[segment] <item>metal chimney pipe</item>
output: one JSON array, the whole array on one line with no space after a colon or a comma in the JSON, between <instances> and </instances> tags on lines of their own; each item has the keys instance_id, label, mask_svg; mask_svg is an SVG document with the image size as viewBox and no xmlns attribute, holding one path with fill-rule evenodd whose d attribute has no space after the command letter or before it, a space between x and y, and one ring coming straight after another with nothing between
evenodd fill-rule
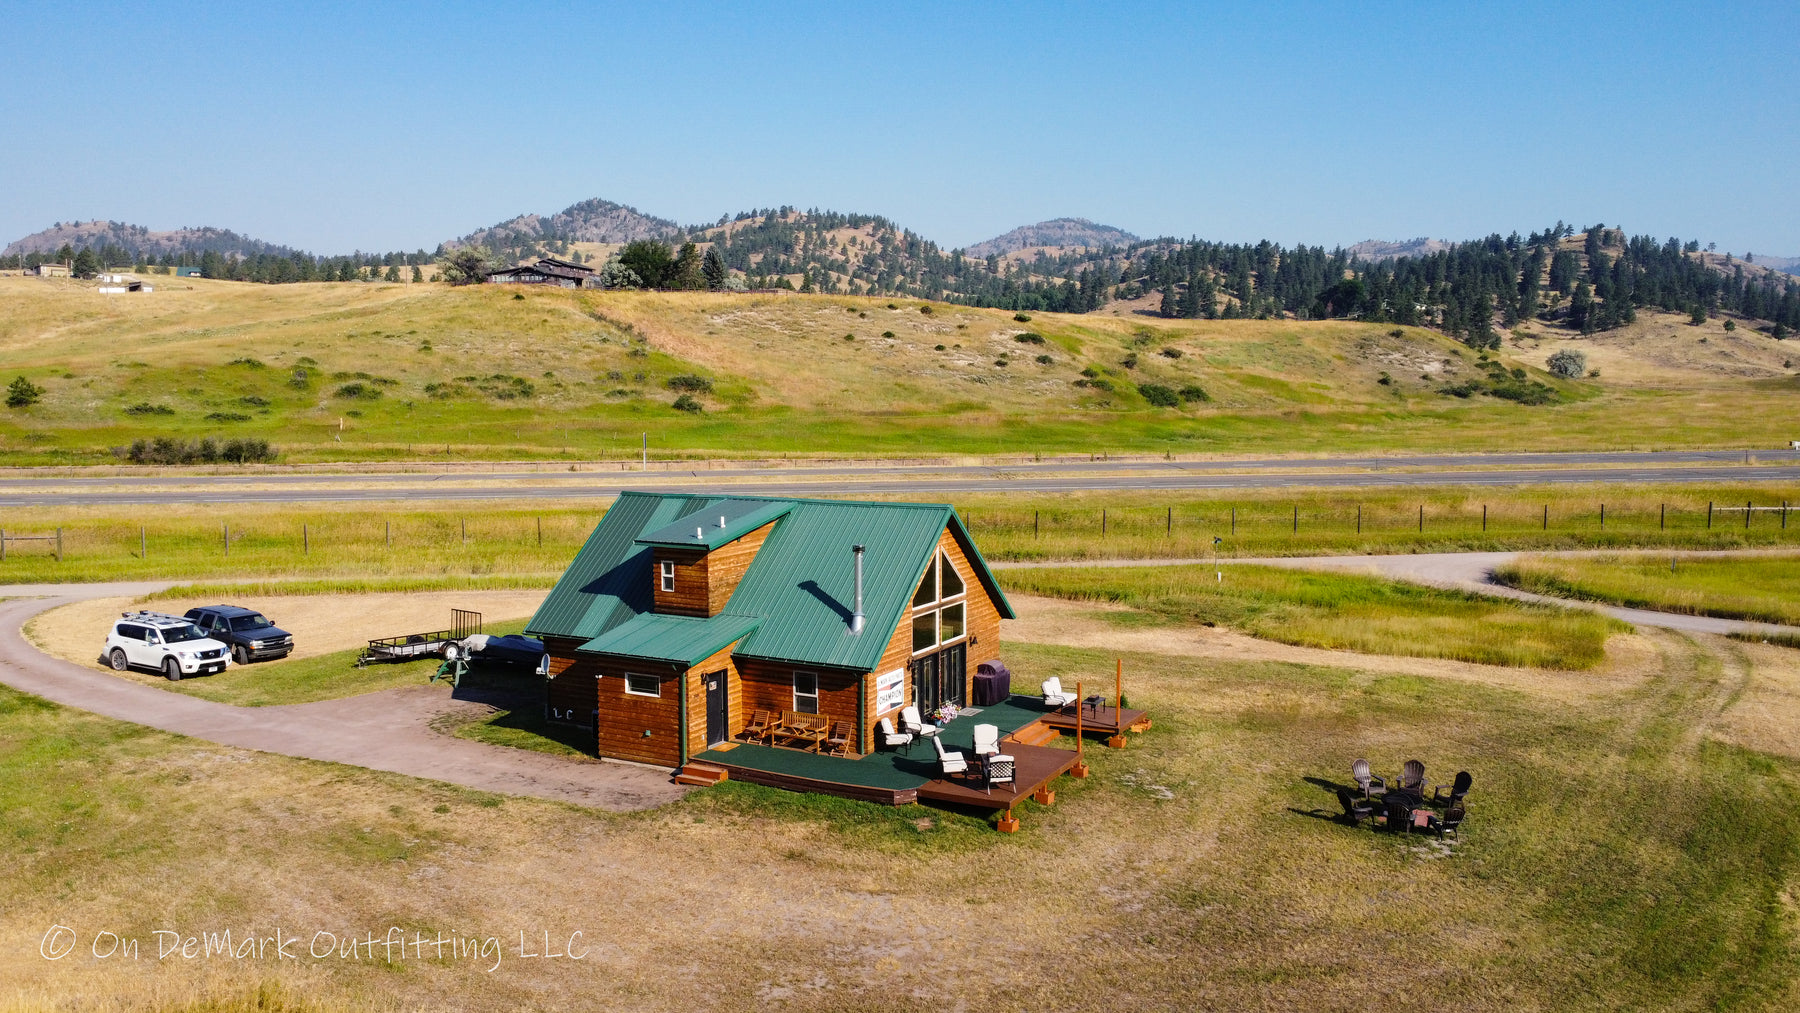
<instances>
[{"instance_id":1,"label":"metal chimney pipe","mask_svg":"<svg viewBox=\"0 0 1800 1013\"><path fill-rule=\"evenodd\" d=\"M854 635L860 635L865 625L865 617L863 609L863 563L865 546L857 543L853 546L854 562L854 607L850 622L850 632Z\"/></svg>"}]
</instances>

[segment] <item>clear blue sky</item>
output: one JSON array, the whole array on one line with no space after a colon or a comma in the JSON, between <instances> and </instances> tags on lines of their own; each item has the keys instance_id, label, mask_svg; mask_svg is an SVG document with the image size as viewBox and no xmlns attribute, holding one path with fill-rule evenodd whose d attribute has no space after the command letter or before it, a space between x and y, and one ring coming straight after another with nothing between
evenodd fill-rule
<instances>
[{"instance_id":1,"label":"clear blue sky","mask_svg":"<svg viewBox=\"0 0 1800 1013\"><path fill-rule=\"evenodd\" d=\"M1718 242L1721 250L1800 256L1800 4L1675 4L1425 5L1155 4L458 4L49 4L0 2L0 243L65 219L119 219L159 229L208 223L323 253L424 247L525 211L550 212L595 195L689 224L751 207L786 204L882 213L947 246L968 245L1017 225L1066 214L1152 234L1326 244L1426 235L1457 239L1569 221Z\"/></svg>"}]
</instances>

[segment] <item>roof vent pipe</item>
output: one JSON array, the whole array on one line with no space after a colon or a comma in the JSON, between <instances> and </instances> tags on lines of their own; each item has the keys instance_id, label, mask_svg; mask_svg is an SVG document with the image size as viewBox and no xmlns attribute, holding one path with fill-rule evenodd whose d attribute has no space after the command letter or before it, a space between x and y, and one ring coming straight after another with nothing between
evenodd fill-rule
<instances>
[{"instance_id":1,"label":"roof vent pipe","mask_svg":"<svg viewBox=\"0 0 1800 1013\"><path fill-rule=\"evenodd\" d=\"M854 635L860 635L865 625L865 617L863 609L863 562L865 546L857 543L853 546L854 562L854 607L850 622L850 632Z\"/></svg>"},{"instance_id":2,"label":"roof vent pipe","mask_svg":"<svg viewBox=\"0 0 1800 1013\"><path fill-rule=\"evenodd\" d=\"M705 537L703 528L697 526L695 537L698 540L704 541Z\"/></svg>"},{"instance_id":3,"label":"roof vent pipe","mask_svg":"<svg viewBox=\"0 0 1800 1013\"><path fill-rule=\"evenodd\" d=\"M727 527L727 519L725 515L720 515L718 525L722 529Z\"/></svg>"}]
</instances>

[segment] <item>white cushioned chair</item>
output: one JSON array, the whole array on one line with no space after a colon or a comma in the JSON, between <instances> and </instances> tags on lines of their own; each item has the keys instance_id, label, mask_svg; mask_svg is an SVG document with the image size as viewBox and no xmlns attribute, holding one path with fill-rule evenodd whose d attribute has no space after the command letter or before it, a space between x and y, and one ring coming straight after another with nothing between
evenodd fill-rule
<instances>
[{"instance_id":1,"label":"white cushioned chair","mask_svg":"<svg viewBox=\"0 0 1800 1013\"><path fill-rule=\"evenodd\" d=\"M914 737L911 733L897 732L891 718L884 717L879 721L878 726L881 732L884 746L891 749L896 749L903 746L909 746L914 741Z\"/></svg>"},{"instance_id":2,"label":"white cushioned chair","mask_svg":"<svg viewBox=\"0 0 1800 1013\"><path fill-rule=\"evenodd\" d=\"M1075 702L1076 698L1075 694L1063 692L1059 677L1052 677L1042 682L1043 703L1047 708L1058 709Z\"/></svg>"}]
</instances>

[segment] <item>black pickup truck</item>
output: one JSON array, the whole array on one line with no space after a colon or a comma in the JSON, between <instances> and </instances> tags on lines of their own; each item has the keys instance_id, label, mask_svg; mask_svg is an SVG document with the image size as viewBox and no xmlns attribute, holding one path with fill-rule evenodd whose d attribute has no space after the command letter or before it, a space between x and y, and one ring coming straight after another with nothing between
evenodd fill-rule
<instances>
[{"instance_id":1,"label":"black pickup truck","mask_svg":"<svg viewBox=\"0 0 1800 1013\"><path fill-rule=\"evenodd\" d=\"M256 611L236 606L219 605L190 609L184 616L213 639L229 644L234 662L241 665L257 660L279 659L288 655L294 648L293 637Z\"/></svg>"}]
</instances>

